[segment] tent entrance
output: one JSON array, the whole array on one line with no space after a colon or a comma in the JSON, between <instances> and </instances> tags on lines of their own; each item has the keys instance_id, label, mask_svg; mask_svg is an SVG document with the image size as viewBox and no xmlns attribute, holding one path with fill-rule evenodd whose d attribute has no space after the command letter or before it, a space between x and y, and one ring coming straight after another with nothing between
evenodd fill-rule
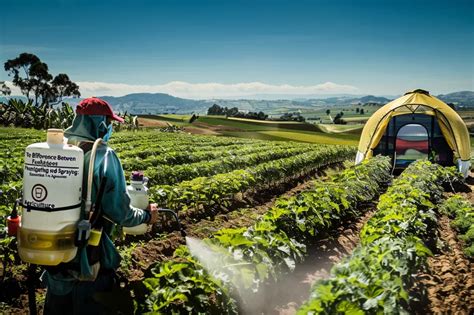
<instances>
[{"instance_id":1,"label":"tent entrance","mask_svg":"<svg viewBox=\"0 0 474 315\"><path fill-rule=\"evenodd\" d=\"M433 162L439 163L444 166L453 165L453 152L447 143L442 133L438 123L436 117L424 114L407 114L392 117L383 136L378 144L374 149L374 155L379 154L390 156L395 169L403 169L417 159L427 158Z\"/></svg>"},{"instance_id":2,"label":"tent entrance","mask_svg":"<svg viewBox=\"0 0 474 315\"><path fill-rule=\"evenodd\" d=\"M400 128L395 139L394 154L394 158L395 168L405 168L411 163L419 159L427 159L429 152L429 137L427 129L423 126L419 124L407 124Z\"/></svg>"}]
</instances>

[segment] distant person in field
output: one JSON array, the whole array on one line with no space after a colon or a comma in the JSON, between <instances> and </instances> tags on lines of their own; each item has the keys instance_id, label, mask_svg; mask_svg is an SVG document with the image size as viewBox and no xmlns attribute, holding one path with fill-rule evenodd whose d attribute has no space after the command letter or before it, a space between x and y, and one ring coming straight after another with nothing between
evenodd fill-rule
<instances>
[{"instance_id":1,"label":"distant person in field","mask_svg":"<svg viewBox=\"0 0 474 315\"><path fill-rule=\"evenodd\" d=\"M102 232L101 238L98 246L87 245L79 248L77 256L70 262L51 267L47 267L43 279L47 287L44 314L99 314L110 313L106 306L99 302L98 297L112 291L116 284L116 270L119 266L121 258L112 241L112 233L116 224L130 227L144 223L153 224L157 221L158 213L156 204L150 204L147 210L138 209L131 207L129 197L126 191L126 184L123 170L120 162L115 152L106 144L112 133L112 120L123 122L122 118L114 114L110 105L99 98L89 98L80 102L76 109L76 114L72 126L64 131L69 143L77 145L84 150L83 200L86 200L88 173L92 145L96 139L101 138L106 142L97 148L94 166L92 199L94 203L102 180L106 179L102 201L96 207L102 206L102 213L98 221ZM85 219L85 210L83 206L81 219Z\"/></svg>"}]
</instances>

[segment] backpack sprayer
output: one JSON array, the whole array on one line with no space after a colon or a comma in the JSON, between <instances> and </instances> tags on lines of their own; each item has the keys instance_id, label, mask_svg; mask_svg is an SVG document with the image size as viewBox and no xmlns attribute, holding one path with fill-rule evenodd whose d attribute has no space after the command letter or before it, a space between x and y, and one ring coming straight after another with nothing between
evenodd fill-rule
<instances>
[{"instance_id":1,"label":"backpack sprayer","mask_svg":"<svg viewBox=\"0 0 474 315\"><path fill-rule=\"evenodd\" d=\"M63 129L47 129L47 142L31 144L26 148L23 179L23 197L15 202L12 212L7 218L7 225L8 235L18 237L18 250L20 258L25 262L30 263L29 274L30 282L34 278L35 270L35 265L52 266L71 261L77 255L78 247L87 245L98 246L102 230L94 230L94 222L100 214L100 205L94 208L91 202L91 191L96 149L103 140L97 139L92 147L87 186L87 198L85 203L86 219L81 220L83 185L84 154L83 149L65 142ZM141 172L132 172L131 184L126 188L131 200L131 205L137 208L144 209L148 208L148 190L146 186L147 180ZM148 227L146 223L133 227L124 227L124 232L128 234L137 235L146 233ZM177 213L170 209L159 209L160 212L172 215L176 221L182 236L187 236L180 224ZM98 200L102 194L106 178L104 177L101 183L97 196ZM34 300L35 295L33 285L29 291L30 302ZM36 304L32 302L29 307L32 314L36 313ZM18 211L20 204L23 209L21 217ZM93 209L90 220L88 216Z\"/></svg>"},{"instance_id":2,"label":"backpack sprayer","mask_svg":"<svg viewBox=\"0 0 474 315\"><path fill-rule=\"evenodd\" d=\"M97 247L101 231L95 231L91 226L94 216L89 220L80 220L83 183L84 153L82 149L76 146L65 143L62 129L48 129L46 142L31 144L25 149L25 160L23 182L23 198L16 201L10 215L7 219L7 227L9 236L18 236L18 251L21 259L26 262L38 265L54 266L64 262L69 262L76 256L79 242L84 242ZM127 191L132 206L141 209L146 209L149 203L147 183L148 179L144 177L142 172L133 171ZM91 192L93 173L93 166L95 162L95 152L101 141L99 138L92 147L87 187L87 196L85 204L85 209L88 214L92 210ZM126 234L137 235L147 233L148 225L144 223L137 226L122 228ZM185 236L176 212L170 209L159 209L158 211L172 216L176 221L181 234ZM18 206L23 206L22 216L19 215Z\"/></svg>"}]
</instances>

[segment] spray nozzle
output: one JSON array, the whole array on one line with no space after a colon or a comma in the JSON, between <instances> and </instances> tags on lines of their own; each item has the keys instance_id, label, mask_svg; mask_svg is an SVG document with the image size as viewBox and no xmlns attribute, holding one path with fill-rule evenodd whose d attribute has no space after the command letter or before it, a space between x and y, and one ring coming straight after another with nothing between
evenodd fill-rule
<instances>
[{"instance_id":1,"label":"spray nozzle","mask_svg":"<svg viewBox=\"0 0 474 315\"><path fill-rule=\"evenodd\" d=\"M178 227L182 236L185 237L186 237L186 233L184 229L181 226L178 216L176 212L170 209L161 208L157 210L159 211L157 212L168 213L166 214L171 214L176 221L178 225Z\"/></svg>"},{"instance_id":2,"label":"spray nozzle","mask_svg":"<svg viewBox=\"0 0 474 315\"><path fill-rule=\"evenodd\" d=\"M21 200L17 199L14 204L13 209L12 209L10 217L13 219L16 219L18 216L18 212L17 207L20 202L20 201Z\"/></svg>"},{"instance_id":3,"label":"spray nozzle","mask_svg":"<svg viewBox=\"0 0 474 315\"><path fill-rule=\"evenodd\" d=\"M12 210L10 216L7 217L7 227L8 235L11 236L15 236L20 225L20 218L18 214L17 208L20 201L19 199L15 201L15 202Z\"/></svg>"}]
</instances>

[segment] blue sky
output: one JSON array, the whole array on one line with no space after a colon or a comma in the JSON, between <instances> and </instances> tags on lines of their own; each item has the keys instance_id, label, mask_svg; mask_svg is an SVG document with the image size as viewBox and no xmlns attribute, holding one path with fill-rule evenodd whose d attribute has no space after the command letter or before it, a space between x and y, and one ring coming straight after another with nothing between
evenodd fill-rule
<instances>
[{"instance_id":1,"label":"blue sky","mask_svg":"<svg viewBox=\"0 0 474 315\"><path fill-rule=\"evenodd\" d=\"M0 0L2 15L0 22L0 59L2 63L26 51L37 55L48 64L53 75L63 71L80 84L83 95L121 94L146 91L157 92L162 91L181 96L198 98L280 93L287 94L351 93L360 94L402 94L405 90L422 87L436 94L462 90L474 90L474 1L257 1L176 1L8 0ZM0 80L10 80L5 71L0 70Z\"/></svg>"}]
</instances>

